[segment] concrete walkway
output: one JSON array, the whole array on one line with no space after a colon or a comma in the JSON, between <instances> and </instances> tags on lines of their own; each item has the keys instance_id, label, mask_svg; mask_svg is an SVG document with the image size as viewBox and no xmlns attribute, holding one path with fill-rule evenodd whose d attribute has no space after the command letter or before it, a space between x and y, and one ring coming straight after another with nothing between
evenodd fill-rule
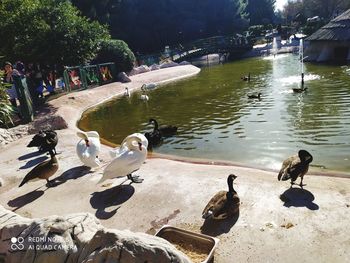
<instances>
[{"instance_id":1,"label":"concrete walkway","mask_svg":"<svg viewBox=\"0 0 350 263\"><path fill-rule=\"evenodd\" d=\"M210 234L221 239L213 262L350 262L350 231L348 225L350 218L350 180L345 178L306 175L304 181L307 185L303 191L298 188L289 189L289 182L277 182L277 173L235 166L197 164L157 158L148 158L137 174L146 180L141 184L130 184L122 179L111 181L113 185L103 186L96 184L102 175L103 167L92 171L84 168L75 153L75 147L79 139L75 134L77 129L75 125L83 110L105 99L123 93L126 85L131 90L137 89L145 82L160 82L197 74L199 70L192 66L181 66L133 76L130 84L115 83L93 89L66 95L50 102L57 110L56 114L64 116L68 123L68 129L58 131L59 141L57 149L60 168L56 174L55 186L48 189L43 181L32 182L18 189L18 185L25 175L37 163L48 156L38 155L33 148L25 148L32 136L24 137L0 149L1 169L0 174L6 185L0 188L0 204L23 216L34 218L52 215L64 215L76 212L91 212L108 228L126 229L153 234L164 224L168 224L199 232ZM232 220L221 222L204 222L201 218L201 212L210 198L218 191L227 189L226 178L231 173L238 175L234 185L242 201L239 217ZM103 145L100 157L106 164L110 159L108 153L109 147ZM286 204L278 197L283 193L290 199Z\"/></svg>"}]
</instances>

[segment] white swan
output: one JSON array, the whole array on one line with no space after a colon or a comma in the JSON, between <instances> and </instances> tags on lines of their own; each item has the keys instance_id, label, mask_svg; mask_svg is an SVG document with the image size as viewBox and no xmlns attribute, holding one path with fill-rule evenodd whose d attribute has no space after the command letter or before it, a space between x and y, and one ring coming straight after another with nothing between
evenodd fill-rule
<instances>
[{"instance_id":1,"label":"white swan","mask_svg":"<svg viewBox=\"0 0 350 263\"><path fill-rule=\"evenodd\" d=\"M141 90L150 90L156 88L156 84L154 83L150 83L146 84L143 84L141 88Z\"/></svg>"},{"instance_id":2,"label":"white swan","mask_svg":"<svg viewBox=\"0 0 350 263\"><path fill-rule=\"evenodd\" d=\"M130 97L130 93L128 87L125 87L125 89L124 96L129 97Z\"/></svg>"},{"instance_id":3,"label":"white swan","mask_svg":"<svg viewBox=\"0 0 350 263\"><path fill-rule=\"evenodd\" d=\"M76 151L79 158L84 164L85 165L89 167L97 167L100 165L100 161L98 158L101 146L100 139L98 132L94 131L84 132L78 131L77 134L82 140L79 141L76 147Z\"/></svg>"},{"instance_id":4,"label":"white swan","mask_svg":"<svg viewBox=\"0 0 350 263\"><path fill-rule=\"evenodd\" d=\"M118 155L111 161L105 169L102 177L98 183L100 183L108 179L118 178L125 176L133 182L136 183L140 183L144 180L137 177L139 176L132 176L131 174L139 169L143 163L146 158L147 154L147 147L144 146L140 137L136 136L128 136L123 142L125 144Z\"/></svg>"},{"instance_id":5,"label":"white swan","mask_svg":"<svg viewBox=\"0 0 350 263\"><path fill-rule=\"evenodd\" d=\"M142 94L140 98L142 99L140 100L148 101L149 100L149 96L144 94Z\"/></svg>"},{"instance_id":6,"label":"white swan","mask_svg":"<svg viewBox=\"0 0 350 263\"><path fill-rule=\"evenodd\" d=\"M142 145L144 145L146 148L147 150L148 145L148 141L146 137L143 134L139 133L133 133L125 138L120 145L120 146L113 149L109 151L110 156L113 158L114 158L127 149L126 141L131 137L136 137L140 138Z\"/></svg>"}]
</instances>

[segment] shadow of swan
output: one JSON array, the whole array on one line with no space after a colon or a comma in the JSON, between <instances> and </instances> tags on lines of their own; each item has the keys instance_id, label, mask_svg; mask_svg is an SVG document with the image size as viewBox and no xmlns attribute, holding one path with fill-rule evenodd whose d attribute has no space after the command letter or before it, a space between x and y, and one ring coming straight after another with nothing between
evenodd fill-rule
<instances>
[{"instance_id":1,"label":"shadow of swan","mask_svg":"<svg viewBox=\"0 0 350 263\"><path fill-rule=\"evenodd\" d=\"M287 207L292 207L290 206L297 207L306 207L311 210L318 210L319 206L315 203L313 202L315 198L313 194L309 191L304 189L298 188L290 188L280 195L280 199L284 202L284 206Z\"/></svg>"},{"instance_id":2,"label":"shadow of swan","mask_svg":"<svg viewBox=\"0 0 350 263\"><path fill-rule=\"evenodd\" d=\"M131 198L135 191L134 187L130 185L119 185L114 187L113 187L100 192L96 192L92 193L92 198L91 196L90 202L91 206L95 209L97 209L95 216L100 219L108 219L115 215L121 204L122 204ZM106 208L114 206L119 206L113 210L109 212L106 211Z\"/></svg>"},{"instance_id":3,"label":"shadow of swan","mask_svg":"<svg viewBox=\"0 0 350 263\"><path fill-rule=\"evenodd\" d=\"M59 176L53 179L52 179L50 187L56 187L68 181L69 180L74 180L79 178L87 174L92 173L91 168L86 166L78 166L67 170Z\"/></svg>"}]
</instances>

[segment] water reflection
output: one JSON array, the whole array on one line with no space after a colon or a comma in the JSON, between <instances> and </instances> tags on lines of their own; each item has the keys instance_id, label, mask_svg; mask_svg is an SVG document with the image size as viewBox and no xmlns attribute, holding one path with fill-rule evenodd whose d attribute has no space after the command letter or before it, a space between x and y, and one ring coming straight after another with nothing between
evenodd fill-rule
<instances>
[{"instance_id":1,"label":"water reflection","mask_svg":"<svg viewBox=\"0 0 350 263\"><path fill-rule=\"evenodd\" d=\"M300 148L305 148L314 155L316 165L338 170L350 171L349 157L350 153L350 146L348 138L350 134L350 110L349 67L305 64L305 86L309 89L303 93L293 93L292 88L298 87L300 80L300 71L298 57L294 55L279 55L274 59L254 58L203 69L197 77L169 85L149 92L149 101L145 103L139 99L140 93L135 93L129 98L121 98L98 107L83 118L80 125L86 129L99 131L103 138L119 144L126 135L135 132L144 132L153 128L147 124L150 117L157 119L160 124L171 124L179 127L177 136L166 138L161 146L155 150L162 153L194 157L229 160L253 165L279 169L282 161ZM261 100L248 99L247 94L262 92ZM251 82L246 82L239 78L249 72L251 73Z\"/></svg>"}]
</instances>

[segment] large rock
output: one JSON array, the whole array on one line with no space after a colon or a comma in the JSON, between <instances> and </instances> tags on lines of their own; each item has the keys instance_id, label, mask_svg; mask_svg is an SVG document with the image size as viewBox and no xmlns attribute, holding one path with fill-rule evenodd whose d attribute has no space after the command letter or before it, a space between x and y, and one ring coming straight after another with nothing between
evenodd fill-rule
<instances>
[{"instance_id":1,"label":"large rock","mask_svg":"<svg viewBox=\"0 0 350 263\"><path fill-rule=\"evenodd\" d=\"M123 83L131 82L131 80L125 72L120 72L117 77L118 79L119 80Z\"/></svg>"},{"instance_id":2,"label":"large rock","mask_svg":"<svg viewBox=\"0 0 350 263\"><path fill-rule=\"evenodd\" d=\"M161 69L166 68L177 66L180 65L178 63L171 61L170 62L166 62L161 64L160 67Z\"/></svg>"},{"instance_id":3,"label":"large rock","mask_svg":"<svg viewBox=\"0 0 350 263\"><path fill-rule=\"evenodd\" d=\"M28 134L29 130L28 132L29 128L28 125L21 125L8 129L4 129L0 128L0 147L5 145L9 143L10 142L16 141L18 139Z\"/></svg>"},{"instance_id":4,"label":"large rock","mask_svg":"<svg viewBox=\"0 0 350 263\"><path fill-rule=\"evenodd\" d=\"M48 130L50 129L55 130L59 130L68 128L68 124L67 123L63 118L63 117L59 115L55 115L49 114L48 115L39 117L29 124L29 128L28 133L33 134L37 133L41 130Z\"/></svg>"},{"instance_id":5,"label":"large rock","mask_svg":"<svg viewBox=\"0 0 350 263\"><path fill-rule=\"evenodd\" d=\"M133 68L129 74L131 77L131 75L135 75L151 71L151 69L146 65L141 65L141 66L134 68Z\"/></svg>"},{"instance_id":6,"label":"large rock","mask_svg":"<svg viewBox=\"0 0 350 263\"><path fill-rule=\"evenodd\" d=\"M155 70L159 70L160 68L161 67L157 64L153 64L150 66L150 70L152 71Z\"/></svg>"},{"instance_id":7,"label":"large rock","mask_svg":"<svg viewBox=\"0 0 350 263\"><path fill-rule=\"evenodd\" d=\"M191 65L191 63L187 61L182 61L182 62L178 64L180 65Z\"/></svg>"},{"instance_id":8,"label":"large rock","mask_svg":"<svg viewBox=\"0 0 350 263\"><path fill-rule=\"evenodd\" d=\"M165 263L169 262L190 263L191 261L183 254L177 250L170 243L163 239L142 233L135 233L128 231L113 230L104 228L94 216L88 213L80 213L62 217L58 216L52 216L41 219L32 219L24 218L0 206L0 262L12 263L19 262L51 263L78 262L92 262L97 263L108 262L129 263L160 262Z\"/></svg>"}]
</instances>

